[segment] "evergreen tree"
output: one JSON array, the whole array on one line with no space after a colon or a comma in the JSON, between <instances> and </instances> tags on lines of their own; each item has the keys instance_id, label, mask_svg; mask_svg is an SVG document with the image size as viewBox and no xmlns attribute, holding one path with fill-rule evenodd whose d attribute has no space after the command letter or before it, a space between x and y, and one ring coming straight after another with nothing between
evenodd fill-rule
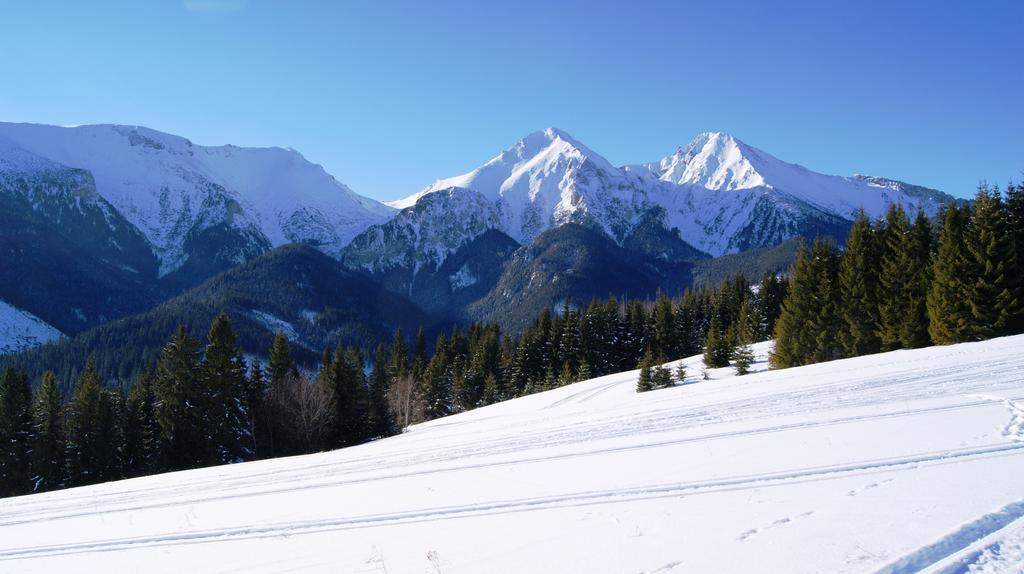
<instances>
[{"instance_id":1,"label":"evergreen tree","mask_svg":"<svg viewBox=\"0 0 1024 574\"><path fill-rule=\"evenodd\" d=\"M67 475L65 482L70 486L90 484L102 481L107 469L108 457L104 451L109 446L104 444L104 428L108 423L109 409L100 386L93 359L89 358L84 372L68 406L66 445Z\"/></svg>"},{"instance_id":2,"label":"evergreen tree","mask_svg":"<svg viewBox=\"0 0 1024 574\"><path fill-rule=\"evenodd\" d=\"M27 374L8 367L0 379L0 497L24 494L30 491L31 451L33 424L31 409L31 391Z\"/></svg>"},{"instance_id":3,"label":"evergreen tree","mask_svg":"<svg viewBox=\"0 0 1024 574\"><path fill-rule=\"evenodd\" d=\"M178 470L192 468L202 465L206 460L205 454L210 435L204 425L202 410L204 399L202 392L198 341L189 335L182 324L162 350L158 363L154 389L156 401L155 410L160 432L158 449L162 458L160 466L167 470Z\"/></svg>"},{"instance_id":4,"label":"evergreen tree","mask_svg":"<svg viewBox=\"0 0 1024 574\"><path fill-rule=\"evenodd\" d=\"M733 365L736 371L736 374L741 376L749 373L754 357L752 350L749 344L739 345L733 355Z\"/></svg>"},{"instance_id":5,"label":"evergreen tree","mask_svg":"<svg viewBox=\"0 0 1024 574\"><path fill-rule=\"evenodd\" d=\"M801 247L789 279L789 293L783 304L783 309L775 327L775 346L770 359L770 365L774 368L783 368L839 358L843 355L837 339L837 334L841 320L838 313L838 257L835 246L830 240L817 239L809 251Z\"/></svg>"},{"instance_id":6,"label":"evergreen tree","mask_svg":"<svg viewBox=\"0 0 1024 574\"><path fill-rule=\"evenodd\" d=\"M969 248L973 257L976 270L969 300L972 311L972 330L975 338L981 339L1008 334L1019 319L1022 303L1016 290L1021 278L1010 276L1017 268L1015 248L1007 223L1008 217L998 189L991 192L983 186L975 197L974 213L969 230Z\"/></svg>"},{"instance_id":7,"label":"evergreen tree","mask_svg":"<svg viewBox=\"0 0 1024 574\"><path fill-rule=\"evenodd\" d=\"M160 431L156 413L156 399L154 377L149 373L143 373L130 390L126 404L125 427L125 474L130 477L149 475L159 471L160 457L159 447Z\"/></svg>"},{"instance_id":8,"label":"evergreen tree","mask_svg":"<svg viewBox=\"0 0 1024 574\"><path fill-rule=\"evenodd\" d=\"M340 345L334 361L335 371L333 382L333 390L335 414L334 418L339 446L355 445L368 439L369 397L364 372L364 363L361 353L356 349L351 347L342 352Z\"/></svg>"},{"instance_id":9,"label":"evergreen tree","mask_svg":"<svg viewBox=\"0 0 1024 574\"><path fill-rule=\"evenodd\" d=\"M651 372L651 383L654 388L667 388L673 386L671 370L665 366L666 361L665 357L659 357L656 361L656 363Z\"/></svg>"},{"instance_id":10,"label":"evergreen tree","mask_svg":"<svg viewBox=\"0 0 1024 574\"><path fill-rule=\"evenodd\" d=\"M901 345L905 348L918 348L930 345L929 322L927 311L927 296L932 276L932 265L931 261L932 247L931 223L923 212L919 211L911 228L904 249L906 264L910 270L909 274L910 282L904 286L908 306L904 311L899 333Z\"/></svg>"},{"instance_id":11,"label":"evergreen tree","mask_svg":"<svg viewBox=\"0 0 1024 574\"><path fill-rule=\"evenodd\" d=\"M423 376L423 394L425 414L428 420L446 416L452 412L452 391L448 360L448 353L446 349L446 342L444 335L440 335L435 346L435 353L428 363Z\"/></svg>"},{"instance_id":12,"label":"evergreen tree","mask_svg":"<svg viewBox=\"0 0 1024 574\"><path fill-rule=\"evenodd\" d=\"M675 375L676 379L680 385L685 384L686 373L687 375L685 364L680 362L676 368Z\"/></svg>"},{"instance_id":13,"label":"evergreen tree","mask_svg":"<svg viewBox=\"0 0 1024 574\"><path fill-rule=\"evenodd\" d=\"M63 403L56 377L52 371L45 371L36 398L33 410L34 437L32 449L32 478L34 491L45 491L58 488L62 485L64 468L63 415L62 411Z\"/></svg>"},{"instance_id":14,"label":"evergreen tree","mask_svg":"<svg viewBox=\"0 0 1024 574\"><path fill-rule=\"evenodd\" d=\"M709 368L718 368L728 366L732 354L733 346L728 335L722 329L718 317L713 317L706 336L704 352L704 359L705 365Z\"/></svg>"},{"instance_id":15,"label":"evergreen tree","mask_svg":"<svg viewBox=\"0 0 1024 574\"><path fill-rule=\"evenodd\" d=\"M297 366L292 358L290 346L288 339L282 331L278 331L275 336L269 358L268 371L269 384L272 388L275 384L280 384L289 376L298 376Z\"/></svg>"},{"instance_id":16,"label":"evergreen tree","mask_svg":"<svg viewBox=\"0 0 1024 574\"><path fill-rule=\"evenodd\" d=\"M654 389L654 385L653 376L652 372L654 363L654 358L649 348L644 354L639 365L640 370L637 385L637 392L646 392Z\"/></svg>"},{"instance_id":17,"label":"evergreen tree","mask_svg":"<svg viewBox=\"0 0 1024 574\"><path fill-rule=\"evenodd\" d=\"M393 349L391 368L387 364L385 347L381 344L377 347L374 357L374 367L369 379L369 435L376 438L390 436L396 433L394 416L387 398L391 383L390 372L402 368L395 364L395 353Z\"/></svg>"},{"instance_id":18,"label":"evergreen tree","mask_svg":"<svg viewBox=\"0 0 1024 574\"><path fill-rule=\"evenodd\" d=\"M1010 281L1008 288L1012 297L1020 303L1021 311L1009 320L1009 333L1024 333L1024 183L1015 185L1011 184L1007 187L1005 206L1009 233L1012 238L1014 256L1013 261L1013 269L1007 270Z\"/></svg>"},{"instance_id":19,"label":"evergreen tree","mask_svg":"<svg viewBox=\"0 0 1024 574\"><path fill-rule=\"evenodd\" d=\"M909 220L901 205L891 204L881 228L881 261L879 279L879 336L882 351L901 348L901 333L906 312L912 305L907 287L914 282L913 271L908 264L908 254L904 251L909 243Z\"/></svg>"},{"instance_id":20,"label":"evergreen tree","mask_svg":"<svg viewBox=\"0 0 1024 574\"><path fill-rule=\"evenodd\" d=\"M838 277L840 297L842 304L840 314L843 321L839 339L846 355L855 356L879 352L882 344L878 336L880 325L878 293L878 272L880 260L874 231L866 214L861 210L854 222L841 257Z\"/></svg>"},{"instance_id":21,"label":"evergreen tree","mask_svg":"<svg viewBox=\"0 0 1024 574\"><path fill-rule=\"evenodd\" d=\"M214 320L210 328L201 371L201 382L203 413L203 425L211 439L207 444L204 464L220 464L238 462L251 458L253 454L249 420L246 372L246 365L236 341L230 322L225 314L221 313Z\"/></svg>"},{"instance_id":22,"label":"evergreen tree","mask_svg":"<svg viewBox=\"0 0 1024 574\"><path fill-rule=\"evenodd\" d=\"M655 353L668 356L679 356L680 350L676 337L677 333L675 325L675 320L673 306L670 299L663 293L659 292L656 299L652 313L654 334L653 341Z\"/></svg>"},{"instance_id":23,"label":"evergreen tree","mask_svg":"<svg viewBox=\"0 0 1024 574\"><path fill-rule=\"evenodd\" d=\"M933 274L927 298L927 309L929 317L929 335L936 344L950 344L972 340L972 314L970 299L974 270L972 256L967 246L966 237L969 214L969 207L960 208L952 201L940 215L940 229L937 252L934 259Z\"/></svg>"}]
</instances>

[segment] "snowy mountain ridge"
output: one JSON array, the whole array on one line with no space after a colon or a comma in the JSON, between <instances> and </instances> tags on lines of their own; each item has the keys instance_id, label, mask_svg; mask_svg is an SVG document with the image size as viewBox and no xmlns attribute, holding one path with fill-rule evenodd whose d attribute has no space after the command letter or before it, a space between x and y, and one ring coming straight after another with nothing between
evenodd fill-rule
<instances>
[{"instance_id":1,"label":"snowy mountain ridge","mask_svg":"<svg viewBox=\"0 0 1024 574\"><path fill-rule=\"evenodd\" d=\"M359 195L295 151L287 148L245 148L233 146L199 146L184 138L137 126L101 125L65 127L31 124L0 123L0 157L21 156L14 149L69 167L87 170L95 179L97 192L143 233L159 258L161 276L180 268L190 256L186 244L204 232L223 227L242 239L229 256L238 263L271 246L292 242L310 243L337 257L345 244L370 225L387 221L396 210Z\"/></svg>"},{"instance_id":2,"label":"snowy mountain ridge","mask_svg":"<svg viewBox=\"0 0 1024 574\"><path fill-rule=\"evenodd\" d=\"M588 224L601 229L620 243L637 224L650 218L660 219L666 228L677 228L683 240L713 256L775 244L792 237L842 229L862 208L873 218L882 215L891 203L901 203L910 211L922 210L933 215L950 197L935 191L933 195L909 194L904 187L878 183L882 178L828 176L777 159L729 135L716 132L704 132L660 161L618 168L561 130L551 128L530 134L476 170L438 181L416 194L390 203L391 207L408 208L430 194L455 186L472 190L489 199L502 214L502 231L524 244L546 229L570 222Z\"/></svg>"}]
</instances>

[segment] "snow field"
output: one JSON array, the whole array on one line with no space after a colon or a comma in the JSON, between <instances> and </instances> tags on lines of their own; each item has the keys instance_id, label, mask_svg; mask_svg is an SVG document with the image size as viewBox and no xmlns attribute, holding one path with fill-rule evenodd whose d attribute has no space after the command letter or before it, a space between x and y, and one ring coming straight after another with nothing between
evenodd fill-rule
<instances>
[{"instance_id":1,"label":"snow field","mask_svg":"<svg viewBox=\"0 0 1024 574\"><path fill-rule=\"evenodd\" d=\"M685 572L695 571L880 572L1019 572L1024 551L1024 451L1020 405L1024 404L1024 335L983 342L883 354L765 373L766 343L756 346L758 373L736 378L728 368L710 370L711 381L700 380L700 357L688 358L687 385L635 394L636 371L607 376L415 426L401 436L327 453L162 475L0 501L0 571L293 572Z\"/></svg>"}]
</instances>

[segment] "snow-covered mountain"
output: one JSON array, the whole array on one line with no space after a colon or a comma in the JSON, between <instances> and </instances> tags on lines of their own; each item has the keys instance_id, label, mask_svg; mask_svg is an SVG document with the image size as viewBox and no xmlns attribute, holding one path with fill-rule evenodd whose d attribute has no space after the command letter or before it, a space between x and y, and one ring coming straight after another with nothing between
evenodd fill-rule
<instances>
[{"instance_id":1,"label":"snow-covered mountain","mask_svg":"<svg viewBox=\"0 0 1024 574\"><path fill-rule=\"evenodd\" d=\"M621 243L637 225L654 217L669 229L676 228L684 241L714 256L750 248L773 245L794 236L841 232L860 208L873 217L882 215L890 203L900 203L913 212L920 208L933 215L950 196L911 192L887 179L823 175L776 158L723 133L704 133L658 162L618 168L561 130L549 129L531 134L478 169L459 176L438 181L418 193L389 204L404 209L435 193L457 186L481 193L500 215L501 230L521 243L527 243L544 230L571 222L597 227ZM428 244L420 250L438 253L438 244ZM448 248L466 239L447 239Z\"/></svg>"},{"instance_id":2,"label":"snow-covered mountain","mask_svg":"<svg viewBox=\"0 0 1024 574\"><path fill-rule=\"evenodd\" d=\"M704 381L700 356L685 359L686 385L636 394L637 371L610 375L416 425L397 436L331 452L165 474L0 500L0 571L23 573L82 572L430 572L457 573L788 572L1020 572L1024 539L1024 506L1020 478L1024 470L1024 335L973 343L885 353L765 373L766 344L757 344L755 374L735 378L731 367L710 370Z\"/></svg>"},{"instance_id":3,"label":"snow-covered mountain","mask_svg":"<svg viewBox=\"0 0 1024 574\"><path fill-rule=\"evenodd\" d=\"M0 300L0 355L16 352L37 346L47 342L59 339L63 333L32 314L4 302Z\"/></svg>"},{"instance_id":4,"label":"snow-covered mountain","mask_svg":"<svg viewBox=\"0 0 1024 574\"><path fill-rule=\"evenodd\" d=\"M336 257L350 240L371 225L389 220L396 210L354 192L294 150L283 148L243 148L230 145L211 147L196 145L184 138L137 126L101 125L66 127L30 124L0 123L0 140L6 141L4 149L16 148L67 167L87 170L95 180L96 191L143 234L159 259L161 276L175 271L210 247L197 244L217 240L220 258L236 262L246 260L274 246L290 242L309 243Z\"/></svg>"}]
</instances>

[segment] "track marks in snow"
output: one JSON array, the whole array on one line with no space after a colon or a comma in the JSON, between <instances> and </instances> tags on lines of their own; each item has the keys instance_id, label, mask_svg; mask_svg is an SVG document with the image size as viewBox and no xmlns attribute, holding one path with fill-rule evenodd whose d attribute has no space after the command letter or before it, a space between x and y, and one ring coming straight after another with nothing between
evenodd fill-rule
<instances>
[{"instance_id":1,"label":"track marks in snow","mask_svg":"<svg viewBox=\"0 0 1024 574\"><path fill-rule=\"evenodd\" d=\"M366 528L542 510L618 503L667 497L692 496L706 493L797 484L808 481L827 480L848 475L917 467L924 464L939 464L981 457L1024 454L1024 443L924 453L903 457L869 460L845 464L806 468L774 473L730 477L712 480L661 484L517 499L499 500L473 504L426 508L409 511L357 516L201 530L58 545L48 545L0 550L0 561L62 555L117 551L187 544L225 542L230 540L270 538L300 534ZM980 529L989 528L984 533L926 563L930 564L997 529L990 526L999 523L1001 514L996 513L982 518ZM1017 517L1024 516L1024 501L1007 511ZM906 572L910 570L884 570L884 572ZM941 541L922 550L938 545L945 549ZM915 557L905 559L916 565ZM984 520L991 515L997 518Z\"/></svg>"},{"instance_id":2,"label":"track marks in snow","mask_svg":"<svg viewBox=\"0 0 1024 574\"><path fill-rule=\"evenodd\" d=\"M597 447L569 453L535 456L522 456L499 461L453 464L430 469L369 474L362 472L360 466L348 471L348 464L324 464L322 470L314 470L313 465L297 468L303 482L298 485L292 472L273 473L274 480L262 482L260 488L251 488L252 474L233 481L223 479L213 484L185 483L174 489L164 488L110 496L128 502L122 506L109 502L98 506L95 495L85 494L81 497L68 499L68 503L58 510L34 512L31 519L0 520L0 527L42 520L52 520L109 513L114 513L269 495L297 491L452 472L546 462L710 441L831 426L973 408L990 404L988 399L976 402L923 408L908 411L849 416L819 421L793 423L662 440L652 440L636 445ZM490 455L523 451L523 436L496 444L490 443ZM527 434L526 439L534 448L556 446L575 441L570 437L550 437L546 440ZM464 459L485 454L475 450L452 448L438 462ZM422 459L413 458L409 461L390 460L391 468L401 469L421 463ZM591 440L624 436L619 434L608 435L588 430ZM33 502L33 498L24 498L25 503ZM188 493L188 497L179 497L178 493ZM261 473L255 477L272 476Z\"/></svg>"},{"instance_id":3,"label":"track marks in snow","mask_svg":"<svg viewBox=\"0 0 1024 574\"><path fill-rule=\"evenodd\" d=\"M1024 442L1024 407L1015 400L1008 398L991 395L973 395L977 398L1001 403L1010 411L1011 419L1003 429L1002 434L1014 441L1020 442Z\"/></svg>"},{"instance_id":4,"label":"track marks in snow","mask_svg":"<svg viewBox=\"0 0 1024 574\"><path fill-rule=\"evenodd\" d=\"M851 490L846 495L852 497L857 496L866 491L871 490L885 484L893 482L894 479L890 478L880 481L871 483L859 488Z\"/></svg>"},{"instance_id":5,"label":"track marks in snow","mask_svg":"<svg viewBox=\"0 0 1024 574\"><path fill-rule=\"evenodd\" d=\"M918 572L939 562L968 547L978 541L1006 527L1024 517L1024 499L1006 505L995 511L981 516L933 542L908 554L879 570L876 574L900 574Z\"/></svg>"},{"instance_id":6,"label":"track marks in snow","mask_svg":"<svg viewBox=\"0 0 1024 574\"><path fill-rule=\"evenodd\" d=\"M808 511L792 517L786 517L778 519L765 526L748 530L742 533L737 539L737 541L742 542L753 536L764 532L790 523L796 520L808 517L815 513L813 511Z\"/></svg>"}]
</instances>

